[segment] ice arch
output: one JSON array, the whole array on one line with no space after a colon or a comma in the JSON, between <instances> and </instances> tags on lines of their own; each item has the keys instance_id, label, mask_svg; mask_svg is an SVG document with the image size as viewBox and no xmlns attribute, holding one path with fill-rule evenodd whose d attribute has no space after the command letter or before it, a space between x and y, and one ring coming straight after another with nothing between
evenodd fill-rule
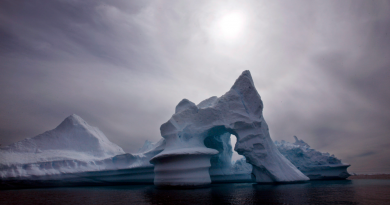
<instances>
[{"instance_id":1,"label":"ice arch","mask_svg":"<svg viewBox=\"0 0 390 205\"><path fill-rule=\"evenodd\" d=\"M210 136L220 136L228 132L237 137L237 142L234 149L240 154L245 156L248 163L253 165L252 173L256 178L256 182L260 183L267 182L293 182L310 180L279 152L270 137L267 124L262 114L263 108L263 103L254 85L251 75L249 71L244 71L236 81L230 90L221 97L212 97L203 101L197 105L185 98L176 106L175 113L167 122L161 125L160 129L162 137L166 139L166 146L163 151L151 159L151 163L155 164L155 178L154 183L158 186L195 186L206 185L211 182L208 170L210 166L210 159L213 155L218 154L217 150L205 147L204 140Z\"/></svg>"},{"instance_id":2,"label":"ice arch","mask_svg":"<svg viewBox=\"0 0 390 205\"><path fill-rule=\"evenodd\" d=\"M223 175L229 175L233 174L232 171L232 161L231 163L233 153L231 144L230 139L231 137L229 132L223 133L225 134L214 136L209 136L205 138L204 143L207 148L216 149L219 153L211 157L210 161L211 165L210 169L209 167L209 172L211 176L216 175L218 176Z\"/></svg>"}]
</instances>

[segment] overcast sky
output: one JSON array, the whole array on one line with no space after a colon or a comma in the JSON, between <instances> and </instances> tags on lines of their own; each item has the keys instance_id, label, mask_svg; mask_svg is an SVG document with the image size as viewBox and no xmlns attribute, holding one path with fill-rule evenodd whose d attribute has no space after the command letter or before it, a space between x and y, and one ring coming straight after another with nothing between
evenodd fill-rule
<instances>
[{"instance_id":1,"label":"overcast sky","mask_svg":"<svg viewBox=\"0 0 390 205\"><path fill-rule=\"evenodd\" d=\"M54 128L73 112L80 116L90 124L102 130L108 138L128 152L136 152L146 140L155 141L160 139L160 125L169 120L180 100L186 98L196 103L212 96L220 96L227 92L243 70L250 70L256 87L264 102L264 116L269 125L272 139L293 142L294 134L318 150L334 154L344 162L352 164L348 171L361 173L374 172L390 172L390 1L367 1L363 0L337 1L207 1L95 0L1 0L0 5L0 143L4 146L28 137L32 137Z\"/></svg>"}]
</instances>

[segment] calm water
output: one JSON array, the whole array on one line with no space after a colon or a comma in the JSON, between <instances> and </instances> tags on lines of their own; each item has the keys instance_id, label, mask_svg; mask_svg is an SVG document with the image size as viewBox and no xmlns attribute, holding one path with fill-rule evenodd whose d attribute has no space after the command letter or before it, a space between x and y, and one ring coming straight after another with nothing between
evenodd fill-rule
<instances>
[{"instance_id":1,"label":"calm water","mask_svg":"<svg viewBox=\"0 0 390 205\"><path fill-rule=\"evenodd\" d=\"M207 188L188 190L165 190L157 189L152 185L113 186L101 187L85 187L40 189L10 190L0 191L0 204L199 204L203 205L212 204L376 204L390 204L390 180L372 180L360 179L358 180L324 181L313 181L309 183L299 184L269 185L243 184L214 184Z\"/></svg>"}]
</instances>

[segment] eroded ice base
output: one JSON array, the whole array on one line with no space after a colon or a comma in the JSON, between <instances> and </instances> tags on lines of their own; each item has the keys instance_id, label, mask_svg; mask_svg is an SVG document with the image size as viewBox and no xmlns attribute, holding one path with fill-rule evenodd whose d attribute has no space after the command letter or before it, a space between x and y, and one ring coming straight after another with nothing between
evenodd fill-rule
<instances>
[{"instance_id":1,"label":"eroded ice base","mask_svg":"<svg viewBox=\"0 0 390 205\"><path fill-rule=\"evenodd\" d=\"M218 153L217 151L212 149L206 148L189 148L185 149L180 149L172 151L163 152L156 156L152 158L150 162L154 164L154 171L155 175L154 182L155 185L161 187L192 187L205 186L211 183L209 171L210 165L210 158L214 155Z\"/></svg>"}]
</instances>

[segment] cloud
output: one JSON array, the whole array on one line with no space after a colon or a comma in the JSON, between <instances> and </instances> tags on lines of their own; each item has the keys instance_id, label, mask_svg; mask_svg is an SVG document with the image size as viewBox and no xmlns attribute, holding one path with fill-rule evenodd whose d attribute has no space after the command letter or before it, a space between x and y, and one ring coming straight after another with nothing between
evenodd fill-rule
<instances>
[{"instance_id":1,"label":"cloud","mask_svg":"<svg viewBox=\"0 0 390 205\"><path fill-rule=\"evenodd\" d=\"M370 156L376 154L376 152L370 151L368 152L366 152L359 155L356 157L365 157Z\"/></svg>"},{"instance_id":2,"label":"cloud","mask_svg":"<svg viewBox=\"0 0 390 205\"><path fill-rule=\"evenodd\" d=\"M388 105L390 101L389 85L390 47L390 15L386 9L390 4L385 1L368 2L364 1L296 1L292 2L278 1L198 1L194 2L172 1L90 1L34 0L26 2L15 0L0 2L0 113L0 143L4 145L39 134L56 126L68 115L76 113L92 125L98 127L114 142L120 145L127 151L136 151L146 139L156 141L160 138L159 126L171 117L176 105L184 97L196 103L211 96L220 96L224 94L243 70L250 69L265 106L264 113L273 139L292 141L292 136L296 135L306 141L314 148L331 153L352 164L351 170L362 170L369 165L374 170L385 170L381 164L385 163L390 153L384 151L364 157L368 161L362 161L356 156L382 149L390 143L388 139L390 118ZM224 41L216 26L216 22L227 13L242 11L248 19L240 38L231 41Z\"/></svg>"}]
</instances>

